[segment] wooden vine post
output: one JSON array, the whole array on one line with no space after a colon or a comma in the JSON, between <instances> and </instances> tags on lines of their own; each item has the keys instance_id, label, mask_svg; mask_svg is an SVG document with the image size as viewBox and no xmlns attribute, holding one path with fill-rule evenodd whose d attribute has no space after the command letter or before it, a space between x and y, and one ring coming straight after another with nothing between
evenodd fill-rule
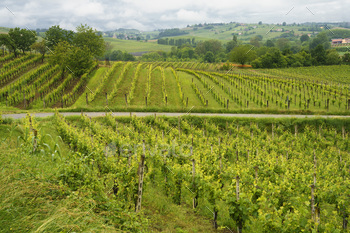
<instances>
[{"instance_id":1,"label":"wooden vine post","mask_svg":"<svg viewBox=\"0 0 350 233\"><path fill-rule=\"evenodd\" d=\"M316 227L317 229L317 227L320 223L320 208L317 204L315 207L314 205L314 209L315 213L314 211L315 216L314 217L316 225L317 223ZM316 189L316 178L317 164L317 160L315 150L314 153L314 165L313 182L313 188ZM315 201L314 204L315 206ZM313 191L314 193L314 190Z\"/></svg>"},{"instance_id":2,"label":"wooden vine post","mask_svg":"<svg viewBox=\"0 0 350 233\"><path fill-rule=\"evenodd\" d=\"M240 193L239 183L240 177L238 176L236 176L236 198L238 203L239 199ZM238 224L237 228L237 232L240 233L242 232L242 226L239 226Z\"/></svg>"},{"instance_id":3,"label":"wooden vine post","mask_svg":"<svg viewBox=\"0 0 350 233\"><path fill-rule=\"evenodd\" d=\"M126 93L125 95L125 100L126 106L128 106L127 95Z\"/></svg>"},{"instance_id":4,"label":"wooden vine post","mask_svg":"<svg viewBox=\"0 0 350 233\"><path fill-rule=\"evenodd\" d=\"M312 219L315 223L316 222L315 209L315 204L314 189L315 187L313 183L310 187L311 187L311 209Z\"/></svg>"},{"instance_id":5,"label":"wooden vine post","mask_svg":"<svg viewBox=\"0 0 350 233\"><path fill-rule=\"evenodd\" d=\"M143 140L143 154L141 155L141 159L138 170L138 174L139 178L138 187L137 201L136 206L136 212L139 212L141 210L142 194L143 183L144 175L144 171L145 153L145 143Z\"/></svg>"},{"instance_id":6,"label":"wooden vine post","mask_svg":"<svg viewBox=\"0 0 350 233\"><path fill-rule=\"evenodd\" d=\"M24 108L26 108L26 104L25 93L23 91L23 104Z\"/></svg>"},{"instance_id":7,"label":"wooden vine post","mask_svg":"<svg viewBox=\"0 0 350 233\"><path fill-rule=\"evenodd\" d=\"M258 171L259 167L257 166L254 167L255 171L255 179L257 183L258 180Z\"/></svg>"},{"instance_id":8,"label":"wooden vine post","mask_svg":"<svg viewBox=\"0 0 350 233\"><path fill-rule=\"evenodd\" d=\"M192 159L192 174L193 190L196 190L195 175L195 159ZM197 194L193 199L193 209L195 209L198 205ZM191 149L191 155L192 153L192 147Z\"/></svg>"}]
</instances>

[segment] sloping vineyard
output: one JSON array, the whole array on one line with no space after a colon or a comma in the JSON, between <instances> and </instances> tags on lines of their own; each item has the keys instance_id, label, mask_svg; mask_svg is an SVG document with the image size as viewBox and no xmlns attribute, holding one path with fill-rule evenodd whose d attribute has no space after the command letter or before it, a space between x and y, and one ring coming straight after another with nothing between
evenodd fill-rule
<instances>
[{"instance_id":1,"label":"sloping vineyard","mask_svg":"<svg viewBox=\"0 0 350 233\"><path fill-rule=\"evenodd\" d=\"M41 63L41 56L31 54L27 54L17 58L7 55L1 58L1 69L0 80L2 87L0 90L0 100L4 105L13 106L20 108L42 108L54 106L55 104L61 107L70 105L74 103L78 97L85 89L85 87L91 76L91 74L97 67L96 63L92 66L88 72L78 79L67 73L66 74L62 74L57 66L55 67L51 66L47 63Z\"/></svg>"},{"instance_id":2,"label":"sloping vineyard","mask_svg":"<svg viewBox=\"0 0 350 233\"><path fill-rule=\"evenodd\" d=\"M26 108L66 107L102 109L107 106L111 109L140 109L176 111L186 111L189 107L193 107L199 111L212 111L295 112L324 112L346 114L350 111L350 89L347 83L346 74L335 67L321 67L319 72L313 68L274 69L266 70L239 69L223 72L218 71L214 64L187 62L116 62L109 67L99 67L95 64L86 74L79 78L75 78L68 73L63 75L59 72L57 67L51 67L47 64L39 64L40 57L28 54L17 58L6 55L1 57L0 90L0 100L2 105ZM103 69L103 74L94 70Z\"/></svg>"}]
</instances>

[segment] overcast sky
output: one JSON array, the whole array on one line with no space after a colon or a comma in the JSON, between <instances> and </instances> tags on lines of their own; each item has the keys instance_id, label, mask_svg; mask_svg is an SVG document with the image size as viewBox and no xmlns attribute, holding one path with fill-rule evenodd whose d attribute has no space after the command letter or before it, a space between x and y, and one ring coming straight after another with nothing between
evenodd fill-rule
<instances>
[{"instance_id":1,"label":"overcast sky","mask_svg":"<svg viewBox=\"0 0 350 233\"><path fill-rule=\"evenodd\" d=\"M113 1L107 0L62 0L58 1L46 0L0 0L0 26L11 27L27 27L31 29L42 28L48 28L53 25L58 25L67 29L73 29L82 23L103 31L121 28L133 28L145 31L163 28L184 27L189 24L231 22L254 23L261 21L265 23L280 23L285 22L289 23L314 22L350 22L350 1L346 0L341 1L335 0L294 0L253 0L249 1L235 0L117 0Z\"/></svg>"}]
</instances>

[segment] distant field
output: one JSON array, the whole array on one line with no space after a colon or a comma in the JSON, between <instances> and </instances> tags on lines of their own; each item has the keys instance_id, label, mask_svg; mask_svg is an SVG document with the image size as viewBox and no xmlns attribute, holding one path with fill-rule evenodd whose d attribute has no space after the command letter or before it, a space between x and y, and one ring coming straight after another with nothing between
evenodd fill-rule
<instances>
[{"instance_id":1,"label":"distant field","mask_svg":"<svg viewBox=\"0 0 350 233\"><path fill-rule=\"evenodd\" d=\"M203 41L211 39L215 39L219 40L224 43L232 39L233 33L236 34L241 33L241 35L238 35L238 39L244 41L249 41L253 37L259 35L263 36L263 41L275 38L280 36L287 31L294 31L295 34L312 34L312 31L297 31L306 26L295 26L269 25L265 24L261 25L253 24L248 24L240 26L235 27L234 23L233 24L225 25L215 26L211 29L207 29L204 27L200 27L196 30L192 27L187 28L183 29L190 34L185 35L170 37L167 38L194 38L198 41L202 40ZM284 29L284 32L278 32L276 31L268 32L271 28L274 30L280 29ZM249 30L247 29L250 27L256 27ZM147 34L147 32L144 33Z\"/></svg>"},{"instance_id":2,"label":"distant field","mask_svg":"<svg viewBox=\"0 0 350 233\"><path fill-rule=\"evenodd\" d=\"M9 29L10 28L0 27L0 34L3 33L8 33Z\"/></svg>"},{"instance_id":3,"label":"distant field","mask_svg":"<svg viewBox=\"0 0 350 233\"><path fill-rule=\"evenodd\" d=\"M105 41L109 42L113 45L113 50L120 50L130 52L135 52L156 51L164 51L168 52L171 51L172 46L166 45L160 45L156 43L158 42L147 42L131 40L123 40L112 38L104 37Z\"/></svg>"},{"instance_id":4,"label":"distant field","mask_svg":"<svg viewBox=\"0 0 350 233\"><path fill-rule=\"evenodd\" d=\"M259 73L260 74L264 74L278 77L282 77L303 80L317 81L330 82L328 81L344 84L350 84L350 76L349 78L350 70L350 65L338 65L336 66L317 66L292 68L272 69L263 69L251 70L251 72L255 74Z\"/></svg>"}]
</instances>

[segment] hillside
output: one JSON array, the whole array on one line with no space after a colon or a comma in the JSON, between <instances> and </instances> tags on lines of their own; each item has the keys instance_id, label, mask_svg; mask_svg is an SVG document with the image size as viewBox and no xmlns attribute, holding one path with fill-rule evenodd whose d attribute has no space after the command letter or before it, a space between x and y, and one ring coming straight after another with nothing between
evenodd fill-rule
<instances>
[{"instance_id":1,"label":"hillside","mask_svg":"<svg viewBox=\"0 0 350 233\"><path fill-rule=\"evenodd\" d=\"M154 51L159 50L168 52L172 46L159 47L155 45L159 38L178 39L193 39L197 42L214 39L220 41L223 45L232 40L233 35L236 35L238 40L244 43L249 43L251 38L258 36L262 39L262 43L264 43L268 40L275 40L279 38L286 38L291 41L299 41L301 35L306 34L313 38L321 31L327 31L329 38L350 37L350 29L338 27L338 24L326 23L281 24L266 24L224 23L220 23L216 24L205 24L189 25L185 28L178 29L181 35L173 36L168 32L169 36L159 37L163 32L168 30L170 32L174 29L161 29L154 31L122 30L110 31L104 34L105 40L113 43L113 49L131 52L137 52ZM137 41L137 37L141 41L148 41L147 43L140 45L139 41ZM117 36L119 39L123 39L123 42L118 39L113 39L112 36ZM124 42L126 38L128 38L127 42ZM343 54L343 51L338 51L342 54Z\"/></svg>"},{"instance_id":2,"label":"hillside","mask_svg":"<svg viewBox=\"0 0 350 233\"><path fill-rule=\"evenodd\" d=\"M0 33L8 33L8 32L10 29L11 28L1 27L0 28Z\"/></svg>"}]
</instances>

